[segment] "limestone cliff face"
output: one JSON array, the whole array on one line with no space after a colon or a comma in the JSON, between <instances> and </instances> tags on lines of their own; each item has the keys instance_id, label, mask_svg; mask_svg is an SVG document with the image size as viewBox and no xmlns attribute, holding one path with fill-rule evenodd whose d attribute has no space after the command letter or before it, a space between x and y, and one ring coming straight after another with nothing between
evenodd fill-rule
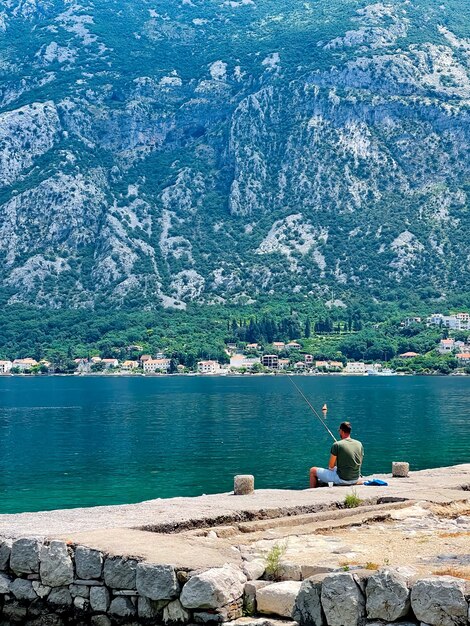
<instances>
[{"instance_id":1,"label":"limestone cliff face","mask_svg":"<svg viewBox=\"0 0 470 626\"><path fill-rule=\"evenodd\" d=\"M458 16L452 0L415 7L399 0L348 7L332 2L313 5L304 2L166 3L158 10L150 3L49 1L7 0L0 11L0 25L5 43L0 55L0 278L7 302L29 302L45 306L92 306L97 301L185 307L188 301L249 301L261 293L337 294L354 288L379 297L383 286L432 287L442 292L465 286L469 279L468 192L470 129L470 42L466 17Z\"/></svg>"}]
</instances>

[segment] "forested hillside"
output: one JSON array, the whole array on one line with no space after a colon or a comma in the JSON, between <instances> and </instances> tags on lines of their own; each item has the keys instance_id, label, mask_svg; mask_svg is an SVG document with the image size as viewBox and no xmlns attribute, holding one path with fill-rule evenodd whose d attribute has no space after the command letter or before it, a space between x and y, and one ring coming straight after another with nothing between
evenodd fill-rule
<instances>
[{"instance_id":1,"label":"forested hillside","mask_svg":"<svg viewBox=\"0 0 470 626\"><path fill-rule=\"evenodd\" d=\"M250 304L266 294L276 298L292 293L326 301L348 301L353 294L380 301L406 291L445 300L469 285L470 8L459 0L390 0L374 3L360 0L51 0L3 0L0 9L0 269L2 305L23 304L51 308L93 308L99 306L184 309L190 304Z\"/></svg>"}]
</instances>

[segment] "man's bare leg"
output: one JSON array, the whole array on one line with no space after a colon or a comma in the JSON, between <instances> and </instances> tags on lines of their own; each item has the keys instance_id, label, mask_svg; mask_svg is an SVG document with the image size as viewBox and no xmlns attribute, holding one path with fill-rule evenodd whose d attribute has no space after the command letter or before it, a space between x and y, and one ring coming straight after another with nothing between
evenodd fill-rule
<instances>
[{"instance_id":1,"label":"man's bare leg","mask_svg":"<svg viewBox=\"0 0 470 626\"><path fill-rule=\"evenodd\" d=\"M318 487L317 468L313 466L310 470L310 488L316 488Z\"/></svg>"}]
</instances>

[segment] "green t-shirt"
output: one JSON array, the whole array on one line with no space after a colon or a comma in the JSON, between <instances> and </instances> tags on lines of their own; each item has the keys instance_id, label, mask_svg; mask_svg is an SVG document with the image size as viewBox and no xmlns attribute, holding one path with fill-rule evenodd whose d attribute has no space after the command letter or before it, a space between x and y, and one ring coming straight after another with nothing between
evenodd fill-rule
<instances>
[{"instance_id":1,"label":"green t-shirt","mask_svg":"<svg viewBox=\"0 0 470 626\"><path fill-rule=\"evenodd\" d=\"M350 481L357 480L360 476L360 470L364 454L363 447L360 441L355 440L351 438L346 438L334 443L331 449L331 454L337 456L337 472L339 477L343 480Z\"/></svg>"}]
</instances>

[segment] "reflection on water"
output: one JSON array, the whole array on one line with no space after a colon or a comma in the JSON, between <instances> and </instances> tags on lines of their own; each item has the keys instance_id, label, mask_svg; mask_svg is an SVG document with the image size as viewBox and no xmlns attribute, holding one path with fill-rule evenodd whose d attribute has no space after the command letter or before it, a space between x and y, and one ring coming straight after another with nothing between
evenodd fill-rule
<instances>
[{"instance_id":1,"label":"reflection on water","mask_svg":"<svg viewBox=\"0 0 470 626\"><path fill-rule=\"evenodd\" d=\"M50 377L46 378L0 378L0 481L1 513L140 501L153 498L230 491L235 473L254 473L257 487L306 488L309 466L327 463L331 438L286 377L202 378L197 377L123 378ZM413 470L470 461L469 378L333 377L297 377L297 383L318 411L326 401L329 409L325 420L334 434L343 418L353 422L353 435L363 441L366 453L364 469L366 473L390 471L392 460L408 460Z\"/></svg>"}]
</instances>

